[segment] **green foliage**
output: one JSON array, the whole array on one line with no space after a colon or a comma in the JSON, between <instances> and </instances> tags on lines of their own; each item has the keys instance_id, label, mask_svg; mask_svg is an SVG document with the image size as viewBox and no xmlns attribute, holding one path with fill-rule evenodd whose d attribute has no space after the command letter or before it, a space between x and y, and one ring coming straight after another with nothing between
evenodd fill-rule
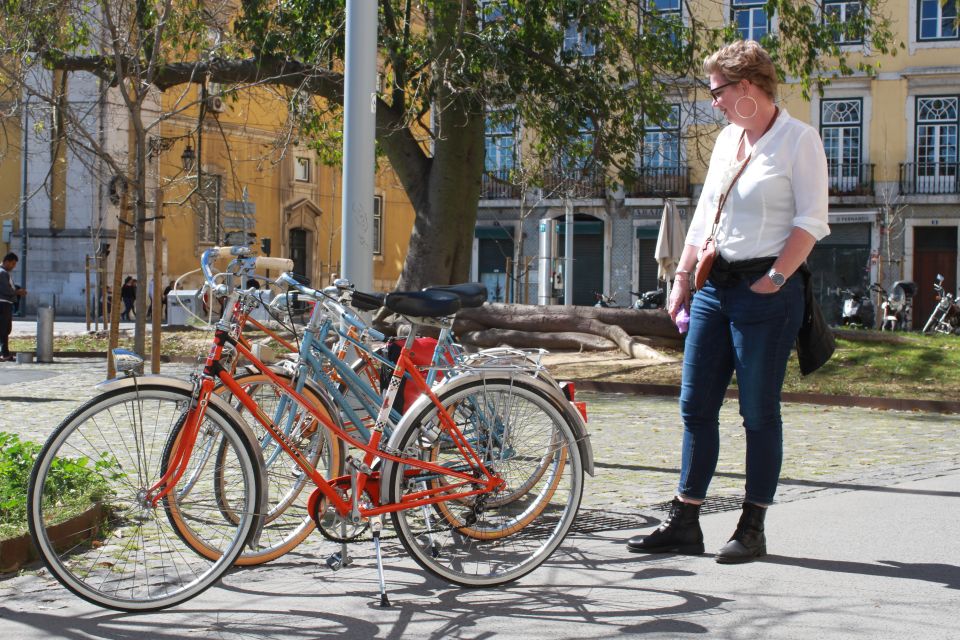
<instances>
[{"instance_id":1,"label":"green foliage","mask_svg":"<svg viewBox=\"0 0 960 640\"><path fill-rule=\"evenodd\" d=\"M107 480L120 478L123 474L116 460L110 454L104 453L97 461L85 457L75 458L57 458L49 471L45 492L57 497L56 505L64 519L71 517L103 498L108 487ZM15 434L0 431L0 539L19 535L26 530L26 517L29 479L36 459L42 448L40 444L22 440Z\"/></svg>"}]
</instances>

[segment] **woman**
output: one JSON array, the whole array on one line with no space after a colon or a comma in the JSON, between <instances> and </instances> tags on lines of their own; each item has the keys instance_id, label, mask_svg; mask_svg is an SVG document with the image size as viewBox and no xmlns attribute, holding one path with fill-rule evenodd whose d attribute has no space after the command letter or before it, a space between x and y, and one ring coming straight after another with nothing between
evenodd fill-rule
<instances>
[{"instance_id":1,"label":"woman","mask_svg":"<svg viewBox=\"0 0 960 640\"><path fill-rule=\"evenodd\" d=\"M690 227L667 308L674 321L681 308L689 308L690 324L684 352L680 406L684 427L679 488L666 521L653 533L633 537L627 542L630 551L698 554L705 551L698 516L717 462L719 449L719 411L733 372L737 374L740 411L746 433L746 477L743 510L735 532L715 558L720 563L747 562L766 553L764 522L767 507L773 502L782 462L782 429L780 397L787 361L801 324L804 307L804 282L799 270L818 239L827 235L828 182L826 157L818 132L775 105L777 75L769 54L755 41L738 41L722 48L704 61L714 105L731 122L718 136L701 196ZM691 281L701 248L715 226L717 257L706 283L691 299Z\"/></svg>"}]
</instances>

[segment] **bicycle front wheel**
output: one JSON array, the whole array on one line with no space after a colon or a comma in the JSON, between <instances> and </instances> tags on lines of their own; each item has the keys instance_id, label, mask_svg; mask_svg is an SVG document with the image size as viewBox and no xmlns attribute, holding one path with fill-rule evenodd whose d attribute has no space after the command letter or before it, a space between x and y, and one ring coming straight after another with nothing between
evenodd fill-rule
<instances>
[{"instance_id":1,"label":"bicycle front wheel","mask_svg":"<svg viewBox=\"0 0 960 640\"><path fill-rule=\"evenodd\" d=\"M51 435L36 461L29 487L28 521L33 540L52 574L69 590L96 605L126 611L147 611L165 608L192 598L213 584L230 567L252 531L259 486L251 445L230 418L210 405L200 426L201 433L215 433L225 445L225 458L231 470L229 486L222 488L236 507L237 521L225 521L219 514L213 488L214 464L197 476L190 497L178 506L204 528L206 538L216 539L224 554L215 560L196 553L170 524L166 498L153 506L145 500L146 491L165 474L164 447L171 433L181 428L190 405L191 392L178 388L147 384L108 391L75 410Z\"/></svg>"},{"instance_id":2,"label":"bicycle front wheel","mask_svg":"<svg viewBox=\"0 0 960 640\"><path fill-rule=\"evenodd\" d=\"M520 578L542 564L565 538L578 512L583 486L583 466L573 431L544 392L518 378L493 377L462 384L439 396L442 406L462 431L469 426L468 444L489 469L506 482L498 491L395 512L392 519L401 542L417 562L427 570L455 584L474 587L499 585ZM431 404L397 436L402 455L430 461L461 472L470 468L461 448L442 444L449 436L441 430L437 407ZM453 484L460 481L419 470L408 464L395 464L387 479L390 502L398 502L406 495Z\"/></svg>"}]
</instances>

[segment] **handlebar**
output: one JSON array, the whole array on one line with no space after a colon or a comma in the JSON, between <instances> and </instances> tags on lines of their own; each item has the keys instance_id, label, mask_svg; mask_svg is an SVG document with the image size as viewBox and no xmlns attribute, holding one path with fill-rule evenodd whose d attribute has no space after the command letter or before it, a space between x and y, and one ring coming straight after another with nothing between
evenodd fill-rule
<instances>
[{"instance_id":1,"label":"handlebar","mask_svg":"<svg viewBox=\"0 0 960 640\"><path fill-rule=\"evenodd\" d=\"M216 276L212 268L215 261L222 258L232 257L250 271L259 269L266 270L288 271L293 268L293 261L287 258L260 256L253 257L249 247L239 246L225 246L221 247L213 247L205 251L201 257L201 269L205 279L211 287L216 286Z\"/></svg>"},{"instance_id":2,"label":"handlebar","mask_svg":"<svg viewBox=\"0 0 960 640\"><path fill-rule=\"evenodd\" d=\"M288 273L283 273L276 280L287 285L298 294L307 296L316 300L337 317L339 321L353 327L362 332L364 331L375 340L381 341L385 339L384 334L370 327L360 319L348 308L327 291L314 289L300 283ZM330 289L341 292L352 291L352 286L347 280L338 279Z\"/></svg>"}]
</instances>

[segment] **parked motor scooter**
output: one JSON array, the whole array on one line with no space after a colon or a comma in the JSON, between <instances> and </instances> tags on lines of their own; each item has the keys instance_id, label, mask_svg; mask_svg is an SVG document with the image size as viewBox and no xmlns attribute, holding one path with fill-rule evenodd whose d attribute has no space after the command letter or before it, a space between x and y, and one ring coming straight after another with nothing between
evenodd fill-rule
<instances>
[{"instance_id":1,"label":"parked motor scooter","mask_svg":"<svg viewBox=\"0 0 960 640\"><path fill-rule=\"evenodd\" d=\"M598 291L594 291L594 294L597 301L594 306L597 307L609 307L614 308L619 307L615 299L615 294L606 295Z\"/></svg>"},{"instance_id":2,"label":"parked motor scooter","mask_svg":"<svg viewBox=\"0 0 960 640\"><path fill-rule=\"evenodd\" d=\"M868 296L864 295L859 289L842 289L838 291L839 295L844 296L842 308L842 314L840 324L843 326L854 326L862 328L869 328L873 326L874 310L873 305Z\"/></svg>"},{"instance_id":3,"label":"parked motor scooter","mask_svg":"<svg viewBox=\"0 0 960 640\"><path fill-rule=\"evenodd\" d=\"M953 294L946 292L943 286L944 276L938 273L934 286L937 304L923 328L922 333L960 334L960 309Z\"/></svg>"},{"instance_id":4,"label":"parked motor scooter","mask_svg":"<svg viewBox=\"0 0 960 640\"><path fill-rule=\"evenodd\" d=\"M891 331L895 330L908 331L912 328L912 299L916 292L916 284L909 281L895 281L889 293L878 283L871 284L870 289L880 294L882 299L881 306L881 323L880 330L885 331Z\"/></svg>"},{"instance_id":5,"label":"parked motor scooter","mask_svg":"<svg viewBox=\"0 0 960 640\"><path fill-rule=\"evenodd\" d=\"M656 309L664 307L665 297L665 290L659 289L643 292L630 292L638 299L632 304L633 309Z\"/></svg>"}]
</instances>

